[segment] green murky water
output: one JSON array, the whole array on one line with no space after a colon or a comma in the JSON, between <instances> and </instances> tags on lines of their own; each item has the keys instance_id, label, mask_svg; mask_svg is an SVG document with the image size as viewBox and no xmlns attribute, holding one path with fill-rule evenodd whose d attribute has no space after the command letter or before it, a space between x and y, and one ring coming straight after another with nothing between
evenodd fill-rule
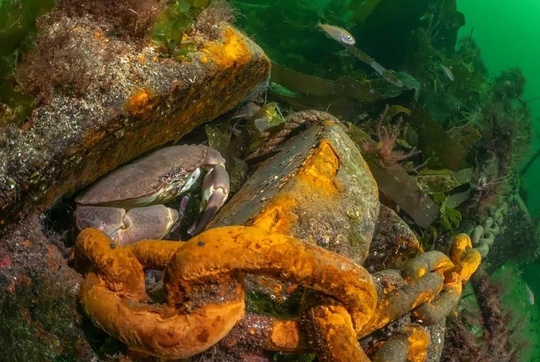
<instances>
[{"instance_id":1,"label":"green murky water","mask_svg":"<svg viewBox=\"0 0 540 362\"><path fill-rule=\"evenodd\" d=\"M532 119L533 137L528 158L533 157L540 147L540 43L540 2L533 0L512 1L508 0L495 0L488 3L480 0L459 0L458 7L467 15L467 22L460 32L460 36L466 36L473 28L473 35L478 42L482 51L484 61L490 72L494 73L510 67L518 67L523 71L526 81L523 99L527 101L532 113ZM531 321L534 328L526 333L531 333L530 338L538 340L540 332L538 310L534 314L530 312L531 306L524 302L525 295L524 286L520 281L506 280L505 282L513 292L514 299L510 298L512 304L523 317ZM539 187L540 173L540 158L534 162L523 176L523 186L527 193L527 204L532 215L536 217L540 217L540 191ZM521 265L523 277L535 294L540 296L540 264L537 258L537 262ZM540 350L536 349L529 357L529 361L540 361ZM516 270L509 275L515 274Z\"/></svg>"}]
</instances>

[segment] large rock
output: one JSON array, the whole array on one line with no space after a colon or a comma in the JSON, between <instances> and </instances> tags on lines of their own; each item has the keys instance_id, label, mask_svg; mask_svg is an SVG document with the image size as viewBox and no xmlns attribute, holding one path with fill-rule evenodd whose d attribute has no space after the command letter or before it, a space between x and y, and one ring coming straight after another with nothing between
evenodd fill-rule
<instances>
[{"instance_id":1,"label":"large rock","mask_svg":"<svg viewBox=\"0 0 540 362\"><path fill-rule=\"evenodd\" d=\"M202 42L199 51L189 54L184 62L160 55L151 45L141 48L131 44L120 44L118 39L107 37L98 24L86 19L61 19L42 32L54 32L55 27L75 26L75 44L66 44L67 47L81 46L81 57L92 57L96 64L91 70L95 73L80 75L100 83L77 98L57 92L44 104L35 109L29 121L21 127L10 125L0 131L0 225L6 225L22 219L33 208L47 209L63 195L82 188L118 166L146 152L169 142L178 140L194 128L226 112L250 95L256 87L268 78L270 63L262 50L245 36L230 26L223 27L221 40Z\"/></svg>"},{"instance_id":2,"label":"large rock","mask_svg":"<svg viewBox=\"0 0 540 362\"><path fill-rule=\"evenodd\" d=\"M240 191L223 208L209 226L244 225L253 225L271 231L289 235L315 243L330 250L348 257L360 265L366 259L378 216L379 211L378 190L375 182L355 143L349 138L342 125L328 113L326 119L284 144L281 152L260 166L252 177L245 183Z\"/></svg>"}]
</instances>

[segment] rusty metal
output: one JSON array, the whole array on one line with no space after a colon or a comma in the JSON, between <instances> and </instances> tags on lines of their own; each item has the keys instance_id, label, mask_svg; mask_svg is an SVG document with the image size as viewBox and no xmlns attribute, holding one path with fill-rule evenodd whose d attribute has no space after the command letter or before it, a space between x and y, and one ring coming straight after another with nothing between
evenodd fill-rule
<instances>
[{"instance_id":1,"label":"rusty metal","mask_svg":"<svg viewBox=\"0 0 540 362\"><path fill-rule=\"evenodd\" d=\"M460 299L464 282L465 284L481 263L481 252L477 249L473 249L470 237L466 234L460 234L455 237L450 251L450 255L452 267L445 269L444 275L445 281L444 289L431 301L422 305L413 312L417 319L422 320L425 324L430 325L436 324L450 313L457 305Z\"/></svg>"},{"instance_id":2,"label":"rusty metal","mask_svg":"<svg viewBox=\"0 0 540 362\"><path fill-rule=\"evenodd\" d=\"M429 335L421 325L410 325L401 333L395 334L386 341L382 347L380 347L374 355L372 360L373 362L400 361L425 361L427 357L427 348L429 344Z\"/></svg>"},{"instance_id":3,"label":"rusty metal","mask_svg":"<svg viewBox=\"0 0 540 362\"><path fill-rule=\"evenodd\" d=\"M165 304L152 303L145 290L144 269L164 269L174 254L186 244L160 240L144 241L122 247L114 247L114 243L102 232L96 229L84 229L77 238L78 252L92 263L93 267L81 285L80 296L82 306L85 312L95 324L133 349L164 357L185 358L203 351L219 341L231 330L244 313L244 291L241 283L225 283L220 292L229 297L224 302L204 305L192 313L183 313ZM174 300L169 300L169 304L174 304Z\"/></svg>"},{"instance_id":4,"label":"rusty metal","mask_svg":"<svg viewBox=\"0 0 540 362\"><path fill-rule=\"evenodd\" d=\"M371 361L357 341L409 312L418 325L410 325L387 340L372 356L373 360L392 360L423 361L427 353L429 339L422 327L436 323L456 306L464 284L480 264L480 253L473 248L469 236L462 233L455 238L448 256L439 252L424 253L409 262L401 272L401 284L385 288L376 284L368 272L345 257L301 240L255 227L231 226L208 230L184 243L156 240L141 241L127 246L115 246L106 235L95 229L84 229L77 239L77 257L89 260L92 265L81 287L81 302L84 310L95 324L133 349L164 358L186 358L202 352L222 340L225 345L233 346L243 338L257 339L255 345L268 350L291 352L314 350L321 361ZM244 313L244 277L246 273L268 275L306 287L299 318L286 320ZM164 270L165 299L160 302L152 301L145 291L144 269ZM238 333L239 328L247 329L248 333Z\"/></svg>"},{"instance_id":5,"label":"rusty metal","mask_svg":"<svg viewBox=\"0 0 540 362\"><path fill-rule=\"evenodd\" d=\"M348 361L369 362L369 358L361 347L357 340L357 334L354 329L352 320L346 309L338 302L332 298L313 291L307 291L303 300L302 311L303 309L302 323L303 329L311 346L317 353L319 359L326 361Z\"/></svg>"},{"instance_id":6,"label":"rusty metal","mask_svg":"<svg viewBox=\"0 0 540 362\"><path fill-rule=\"evenodd\" d=\"M351 317L356 334L365 329L377 303L375 286L368 272L345 257L322 248L285 235L272 233L256 227L232 226L208 230L184 243L178 243L156 240L141 241L132 245L112 247L113 243L106 235L95 229L82 230L77 239L77 246L81 255L89 259L95 268L87 275L81 288L81 299L84 310L97 325L132 348L165 358L186 358L205 350L223 338L244 314L243 272L272 275L319 291L340 301ZM143 269L165 269L164 283L167 294L167 304L151 304L145 290ZM219 287L217 293L226 301L206 304L199 303L205 284Z\"/></svg>"}]
</instances>

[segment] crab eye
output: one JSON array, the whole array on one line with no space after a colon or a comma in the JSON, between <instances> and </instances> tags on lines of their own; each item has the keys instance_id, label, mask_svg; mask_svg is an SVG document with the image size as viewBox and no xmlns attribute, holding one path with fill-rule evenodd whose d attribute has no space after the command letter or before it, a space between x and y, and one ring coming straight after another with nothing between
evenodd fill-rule
<instances>
[{"instance_id":1,"label":"crab eye","mask_svg":"<svg viewBox=\"0 0 540 362\"><path fill-rule=\"evenodd\" d=\"M166 184L170 183L171 179L172 178L168 175L165 175L160 177L160 181L164 184Z\"/></svg>"},{"instance_id":2,"label":"crab eye","mask_svg":"<svg viewBox=\"0 0 540 362\"><path fill-rule=\"evenodd\" d=\"M185 177L188 173L186 169L182 167L181 168L173 173L172 176L175 179L177 179Z\"/></svg>"}]
</instances>

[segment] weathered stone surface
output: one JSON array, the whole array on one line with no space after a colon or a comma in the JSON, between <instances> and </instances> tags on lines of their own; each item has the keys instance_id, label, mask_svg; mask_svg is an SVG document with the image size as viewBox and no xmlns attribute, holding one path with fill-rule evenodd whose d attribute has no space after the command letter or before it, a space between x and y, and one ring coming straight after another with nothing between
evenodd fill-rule
<instances>
[{"instance_id":1,"label":"weathered stone surface","mask_svg":"<svg viewBox=\"0 0 540 362\"><path fill-rule=\"evenodd\" d=\"M364 263L364 267L371 272L381 271L387 269L396 269L400 270L406 262L423 252L418 239L414 232L410 228L393 210L383 205L381 205L374 235L370 247L369 255Z\"/></svg>"},{"instance_id":2,"label":"weathered stone surface","mask_svg":"<svg viewBox=\"0 0 540 362\"><path fill-rule=\"evenodd\" d=\"M0 131L0 227L19 220L33 208L46 209L63 195L82 188L118 166L148 151L180 138L197 126L213 119L229 110L244 99L268 77L270 64L262 50L245 36L230 26L223 26L221 41L203 41L196 52L189 54L188 60L180 61L160 55L151 45L142 48L129 44L118 44L119 40L102 31L101 25L87 19L70 19L62 18L61 22L72 22L79 43L65 45L84 47L85 53L80 56L90 57L94 62L93 74L85 76L100 82L100 86L92 87L78 98L56 94L47 102L34 110L30 120L20 128L11 124Z\"/></svg>"},{"instance_id":3,"label":"weathered stone surface","mask_svg":"<svg viewBox=\"0 0 540 362\"><path fill-rule=\"evenodd\" d=\"M65 258L69 255L62 255L68 250L49 241L42 231L41 215L34 214L27 217L24 222L5 239L1 241L0 252L0 346L7 361L43 361L59 359L85 361L97 360L96 353L92 350L90 342L95 335L95 331L83 331L84 323L91 323L80 313L77 296L82 277L66 264Z\"/></svg>"},{"instance_id":4,"label":"weathered stone surface","mask_svg":"<svg viewBox=\"0 0 540 362\"><path fill-rule=\"evenodd\" d=\"M265 229L297 237L317 244L330 250L349 257L361 265L367 256L379 209L377 186L358 149L339 123L332 121L333 117L328 114L328 121L313 127L283 145L283 151L264 163L219 213L209 227L241 224L258 226Z\"/></svg>"}]
</instances>

